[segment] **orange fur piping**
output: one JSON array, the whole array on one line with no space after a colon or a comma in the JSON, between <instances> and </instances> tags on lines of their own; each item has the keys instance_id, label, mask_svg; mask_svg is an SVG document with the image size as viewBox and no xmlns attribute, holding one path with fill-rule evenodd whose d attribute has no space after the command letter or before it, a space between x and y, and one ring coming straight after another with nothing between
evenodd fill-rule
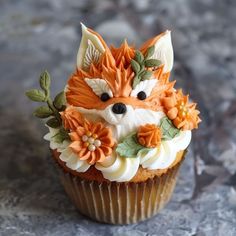
<instances>
[{"instance_id":1,"label":"orange fur piping","mask_svg":"<svg viewBox=\"0 0 236 236\"><path fill-rule=\"evenodd\" d=\"M177 108L172 109L168 109L165 105L168 98L171 94L175 93L174 87L175 81L171 82L169 80L170 72L164 73L163 71L164 65L161 66L153 72L153 77L157 79L156 85L153 89L150 96L142 101L135 97L129 97L132 90L132 81L135 75L130 64L135 55L135 49L128 45L126 41L118 48L112 47L108 48L101 36L97 33L89 29L89 31L97 36L100 40L105 48L105 51L97 64L91 64L89 70L85 71L81 69L77 69L75 73L69 78L66 94L68 104L89 109L103 110L108 106L115 103L120 102L133 106L135 108L141 108L156 111L161 110L166 112L169 117L178 128L187 129L191 129L196 128L201 119L198 117L199 111L195 110L196 104L189 104L188 108L191 112L186 119L177 114ZM86 78L99 78L106 81L112 91L113 95L108 101L104 102L94 93L84 80ZM148 48L156 43L167 32L165 32L147 41L141 46L140 50L144 55ZM186 98L183 102L187 103Z\"/></svg>"}]
</instances>

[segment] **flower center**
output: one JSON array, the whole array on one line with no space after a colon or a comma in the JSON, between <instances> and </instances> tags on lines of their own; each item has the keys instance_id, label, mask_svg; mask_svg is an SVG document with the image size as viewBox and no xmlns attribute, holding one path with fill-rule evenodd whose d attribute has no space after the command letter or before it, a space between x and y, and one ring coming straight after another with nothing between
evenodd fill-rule
<instances>
[{"instance_id":1,"label":"flower center","mask_svg":"<svg viewBox=\"0 0 236 236\"><path fill-rule=\"evenodd\" d=\"M85 136L84 134L82 137L82 141L84 142L84 146L88 148L89 151L95 151L96 149L97 148L101 146L101 142L98 138L97 140L97 135L95 134L90 133L92 132L87 132Z\"/></svg>"},{"instance_id":2,"label":"flower center","mask_svg":"<svg viewBox=\"0 0 236 236\"><path fill-rule=\"evenodd\" d=\"M178 109L180 117L184 118L185 117L188 115L189 111L188 107L185 105L183 101L179 104Z\"/></svg>"}]
</instances>

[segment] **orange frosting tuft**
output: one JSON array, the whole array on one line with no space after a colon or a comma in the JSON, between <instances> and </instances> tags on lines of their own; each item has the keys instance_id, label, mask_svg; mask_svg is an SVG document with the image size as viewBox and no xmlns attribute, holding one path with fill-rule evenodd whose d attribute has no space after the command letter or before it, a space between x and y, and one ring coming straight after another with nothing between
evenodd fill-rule
<instances>
[{"instance_id":1,"label":"orange frosting tuft","mask_svg":"<svg viewBox=\"0 0 236 236\"><path fill-rule=\"evenodd\" d=\"M107 52L102 56L101 60L104 59L106 65L111 65L111 67L101 66L101 64L97 65L91 65L89 71L84 71L80 69L75 72L68 81L68 85L66 93L66 97L68 104L78 107L82 107L88 109L96 109L101 110L105 109L109 105L118 102L122 102L128 105L131 105L135 108L141 108L148 109L156 111L161 109L162 111L161 98L166 96L166 92L172 90L175 83L175 81L169 83L169 77L170 73L163 73L163 66L161 66L156 70L155 70L153 75L158 81L157 85L154 88L150 96L142 101L134 97L129 97L132 90L131 84L134 77L134 74L130 66L129 68L121 70L114 65L114 61L111 59L111 54ZM100 78L106 80L106 81L111 89L114 97L110 99L106 102L101 101L99 97L95 94L85 81L84 78ZM107 58L110 58L108 61Z\"/></svg>"},{"instance_id":2,"label":"orange frosting tuft","mask_svg":"<svg viewBox=\"0 0 236 236\"><path fill-rule=\"evenodd\" d=\"M118 48L116 48L111 46L110 50L116 62L116 66L119 68L123 68L127 69L130 65L131 60L134 58L135 54L135 49L127 44L127 43L126 39L123 44Z\"/></svg>"},{"instance_id":3,"label":"orange frosting tuft","mask_svg":"<svg viewBox=\"0 0 236 236\"><path fill-rule=\"evenodd\" d=\"M188 95L183 95L182 90L179 90L175 92L170 92L166 97L162 99L163 106L165 107L166 113L169 118L178 129L187 130L191 130L199 127L198 126L198 125L201 120L198 115L201 113L196 109L196 103L190 103L188 100Z\"/></svg>"},{"instance_id":4,"label":"orange frosting tuft","mask_svg":"<svg viewBox=\"0 0 236 236\"><path fill-rule=\"evenodd\" d=\"M71 131L69 134L72 141L69 147L71 148L73 152L77 154L78 158L81 160L86 160L90 164L94 164L97 162L101 162L105 160L105 158L111 155L113 146L114 146L114 142L112 137L112 133L111 129L106 127L101 123L96 123L90 122L84 118L80 112L73 107L68 107L65 111L61 113L63 122L65 128Z\"/></svg>"},{"instance_id":5,"label":"orange frosting tuft","mask_svg":"<svg viewBox=\"0 0 236 236\"><path fill-rule=\"evenodd\" d=\"M79 126L83 126L85 120L81 113L80 113L72 106L68 106L65 111L61 112L60 113L61 117L63 121L63 125L65 129L72 130L77 130L75 129Z\"/></svg>"},{"instance_id":6,"label":"orange frosting tuft","mask_svg":"<svg viewBox=\"0 0 236 236\"><path fill-rule=\"evenodd\" d=\"M143 126L141 126L138 128L138 132L137 136L138 138L138 142L142 145L149 148L154 148L160 146L161 142L161 136L162 136L160 127L159 127L154 124L147 124Z\"/></svg>"}]
</instances>

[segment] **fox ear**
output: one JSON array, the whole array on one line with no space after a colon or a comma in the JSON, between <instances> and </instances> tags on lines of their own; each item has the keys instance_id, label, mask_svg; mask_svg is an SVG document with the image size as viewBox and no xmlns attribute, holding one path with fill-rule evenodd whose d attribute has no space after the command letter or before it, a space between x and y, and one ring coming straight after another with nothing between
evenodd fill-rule
<instances>
[{"instance_id":1,"label":"fox ear","mask_svg":"<svg viewBox=\"0 0 236 236\"><path fill-rule=\"evenodd\" d=\"M97 63L107 47L107 45L99 34L86 27L86 26L81 23L82 32L82 36L77 56L77 67L87 71L92 63Z\"/></svg>"},{"instance_id":2,"label":"fox ear","mask_svg":"<svg viewBox=\"0 0 236 236\"><path fill-rule=\"evenodd\" d=\"M160 60L163 64L164 65L163 72L165 73L170 72L173 66L173 49L171 39L171 32L167 30L163 33L151 39L146 42L141 46L140 50L145 54L146 50L150 47L154 45L155 47L155 49L152 57L151 58Z\"/></svg>"}]
</instances>

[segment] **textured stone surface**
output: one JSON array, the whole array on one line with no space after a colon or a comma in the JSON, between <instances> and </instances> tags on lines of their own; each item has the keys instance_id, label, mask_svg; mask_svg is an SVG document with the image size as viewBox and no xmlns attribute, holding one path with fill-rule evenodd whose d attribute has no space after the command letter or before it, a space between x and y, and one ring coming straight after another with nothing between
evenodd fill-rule
<instances>
[{"instance_id":1,"label":"textured stone surface","mask_svg":"<svg viewBox=\"0 0 236 236\"><path fill-rule=\"evenodd\" d=\"M135 236L148 235L195 235L199 236L212 235L236 235L236 74L235 66L236 58L236 32L235 28L236 16L236 2L231 0L225 1L201 0L197 1L189 0L161 1L141 0L137 1L131 0L114 1L102 0L65 1L61 0L43 1L34 1L0 0L0 7L0 131L0 147L1 151L0 166L0 235L129 235ZM76 55L80 37L80 21L100 32L108 42L118 44L126 36L129 42L139 43L167 28L171 28L175 53L175 66L171 77L177 80L177 85L190 93L199 104L203 121L199 129L195 134L187 157L180 174L180 178L171 202L159 215L145 222L128 226L111 226L94 222L80 215L68 199L59 182L51 160L48 145L41 139L46 130L42 123L30 116L34 105L23 96L24 90L37 86L37 77L42 70L48 68L53 78L53 92L60 91L74 68Z\"/></svg>"}]
</instances>

